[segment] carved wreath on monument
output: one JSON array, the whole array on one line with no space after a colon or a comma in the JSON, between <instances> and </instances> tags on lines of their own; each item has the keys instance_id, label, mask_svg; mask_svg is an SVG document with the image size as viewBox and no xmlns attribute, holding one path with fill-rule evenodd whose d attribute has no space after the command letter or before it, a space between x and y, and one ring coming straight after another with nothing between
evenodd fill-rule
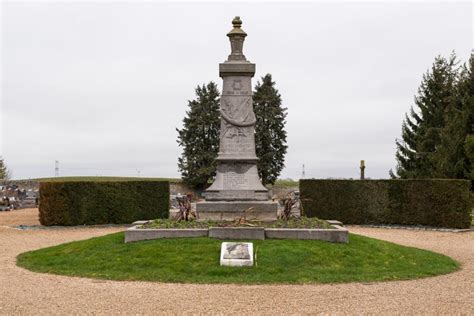
<instances>
[{"instance_id":1,"label":"carved wreath on monument","mask_svg":"<svg viewBox=\"0 0 474 316\"><path fill-rule=\"evenodd\" d=\"M224 129L221 134L221 137L233 138L235 136L248 136L248 130L244 129L244 127L249 127L254 125L256 121L255 115L253 111L252 104L252 100L250 96L242 99L233 98L231 99L223 99L221 106L220 113L224 121Z\"/></svg>"}]
</instances>

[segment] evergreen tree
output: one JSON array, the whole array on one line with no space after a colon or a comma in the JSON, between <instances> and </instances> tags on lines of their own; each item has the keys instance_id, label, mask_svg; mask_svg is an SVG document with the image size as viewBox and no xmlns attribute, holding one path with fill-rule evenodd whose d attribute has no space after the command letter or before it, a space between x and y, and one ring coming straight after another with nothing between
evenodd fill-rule
<instances>
[{"instance_id":1,"label":"evergreen tree","mask_svg":"<svg viewBox=\"0 0 474 316\"><path fill-rule=\"evenodd\" d=\"M472 71L474 64L473 55L469 61L469 66L465 65L459 75L455 88L455 99L446 110L445 115L445 126L441 132L441 141L438 149L433 157L436 169L436 176L442 178L471 178L471 161L467 154L470 150L471 142L468 138L473 133L474 115L474 83Z\"/></svg>"},{"instance_id":2,"label":"evergreen tree","mask_svg":"<svg viewBox=\"0 0 474 316\"><path fill-rule=\"evenodd\" d=\"M465 76L466 80L461 82L464 82L463 88L460 89L462 97L463 108L466 116L467 116L467 133L466 138L464 142L464 150L466 157L465 178L470 179L472 182L474 179L474 51L472 51L470 57L468 66L466 67Z\"/></svg>"},{"instance_id":3,"label":"evergreen tree","mask_svg":"<svg viewBox=\"0 0 474 316\"><path fill-rule=\"evenodd\" d=\"M470 133L466 138L464 145L465 150L468 161L468 167L465 174L466 178L472 180L470 181L474 181L474 167L473 169L474 163L474 133Z\"/></svg>"},{"instance_id":4,"label":"evergreen tree","mask_svg":"<svg viewBox=\"0 0 474 316\"><path fill-rule=\"evenodd\" d=\"M457 70L457 63L455 54L454 53L447 59L440 56L436 57L431 69L424 74L421 84L415 97L416 111L412 107L409 117L407 114L402 125L402 140L396 140L396 144L397 148L396 157L398 163L396 170L398 177L405 178L429 178L437 175L436 168L437 163L436 152L440 145L441 141L441 132L445 125L445 113L454 101L456 96L454 87L456 82ZM393 178L396 175L391 172Z\"/></svg>"},{"instance_id":5,"label":"evergreen tree","mask_svg":"<svg viewBox=\"0 0 474 316\"><path fill-rule=\"evenodd\" d=\"M9 180L10 176L10 173L4 161L3 157L0 156L0 181L4 181Z\"/></svg>"},{"instance_id":6,"label":"evergreen tree","mask_svg":"<svg viewBox=\"0 0 474 316\"><path fill-rule=\"evenodd\" d=\"M218 153L220 120L219 109L220 93L215 82L211 82L206 85L198 86L195 90L198 99L192 101L188 101L189 110L186 112L186 116L183 120L183 129L176 129L178 133L178 143L183 149L182 155L178 160L178 168L182 175L183 181L188 185L199 190L204 190L209 181L215 177L216 171L216 164L215 160Z\"/></svg>"},{"instance_id":7,"label":"evergreen tree","mask_svg":"<svg viewBox=\"0 0 474 316\"><path fill-rule=\"evenodd\" d=\"M460 95L463 95L463 108L466 113L467 118L467 133L466 138L464 142L464 150L466 157L465 178L470 179L472 182L474 179L474 50L471 54L469 62L468 69L465 82L464 89L459 89L464 92Z\"/></svg>"},{"instance_id":8,"label":"evergreen tree","mask_svg":"<svg viewBox=\"0 0 474 316\"><path fill-rule=\"evenodd\" d=\"M287 150L286 140L285 121L287 114L287 109L282 107L282 102L280 94L276 88L271 75L268 74L262 77L262 83L257 82L253 96L254 110L256 118L255 135L256 153L259 160L257 164L259 175L264 184L274 184L284 166L284 160Z\"/></svg>"}]
</instances>

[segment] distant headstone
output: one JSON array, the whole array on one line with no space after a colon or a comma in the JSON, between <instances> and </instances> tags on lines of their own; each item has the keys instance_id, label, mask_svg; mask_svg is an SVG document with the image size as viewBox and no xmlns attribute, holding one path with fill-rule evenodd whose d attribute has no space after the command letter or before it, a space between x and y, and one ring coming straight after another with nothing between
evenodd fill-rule
<instances>
[{"instance_id":1,"label":"distant headstone","mask_svg":"<svg viewBox=\"0 0 474 316\"><path fill-rule=\"evenodd\" d=\"M246 266L253 266L253 243L235 242L225 242L221 244L220 266L233 266L237 267Z\"/></svg>"}]
</instances>

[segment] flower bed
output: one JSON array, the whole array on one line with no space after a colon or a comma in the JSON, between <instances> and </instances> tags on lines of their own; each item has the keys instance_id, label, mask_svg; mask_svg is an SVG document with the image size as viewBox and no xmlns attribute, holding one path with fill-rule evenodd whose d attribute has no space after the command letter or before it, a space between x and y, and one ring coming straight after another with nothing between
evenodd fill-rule
<instances>
[{"instance_id":1,"label":"flower bed","mask_svg":"<svg viewBox=\"0 0 474 316\"><path fill-rule=\"evenodd\" d=\"M344 243L348 243L348 230L338 225L331 225L326 221L315 218L303 218L293 218L286 221L280 220L269 222L246 221L241 219L234 221L179 221L166 219L159 219L151 221L135 223L136 225L128 229L125 234L125 243L146 240L166 238L172 238L207 237L222 239L241 239L252 240L269 238L274 239L302 239L323 240L331 242Z\"/></svg>"},{"instance_id":2,"label":"flower bed","mask_svg":"<svg viewBox=\"0 0 474 316\"><path fill-rule=\"evenodd\" d=\"M243 222L235 221L198 221L194 220L186 221L178 221L167 219L157 219L137 226L138 229L175 229L198 228L221 227L253 227L276 228L294 228L317 229L329 229L334 227L326 221L315 218L299 217L301 218L292 218L286 221L281 219L276 221L263 222L259 221L247 221Z\"/></svg>"}]
</instances>

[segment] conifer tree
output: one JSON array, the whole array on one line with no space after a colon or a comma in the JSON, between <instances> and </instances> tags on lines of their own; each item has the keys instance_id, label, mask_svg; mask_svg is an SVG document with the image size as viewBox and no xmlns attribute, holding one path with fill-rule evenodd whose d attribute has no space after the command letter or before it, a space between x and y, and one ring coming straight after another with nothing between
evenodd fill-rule
<instances>
[{"instance_id":1,"label":"conifer tree","mask_svg":"<svg viewBox=\"0 0 474 316\"><path fill-rule=\"evenodd\" d=\"M436 152L433 157L435 163L436 177L445 178L471 178L471 161L466 153L470 152L470 145L471 141L467 138L472 138L474 119L474 83L472 70L474 65L473 55L471 57L468 65L463 67L460 73L454 89L455 95L454 100L445 111L445 125L441 132L441 142Z\"/></svg>"},{"instance_id":2,"label":"conifer tree","mask_svg":"<svg viewBox=\"0 0 474 316\"><path fill-rule=\"evenodd\" d=\"M9 180L10 176L10 173L4 161L3 157L0 156L0 181L4 181Z\"/></svg>"},{"instance_id":3,"label":"conifer tree","mask_svg":"<svg viewBox=\"0 0 474 316\"><path fill-rule=\"evenodd\" d=\"M466 171L465 177L470 180L474 182L474 133L470 133L466 138L464 145L465 150L467 159L468 159L468 167Z\"/></svg>"},{"instance_id":4,"label":"conifer tree","mask_svg":"<svg viewBox=\"0 0 474 316\"><path fill-rule=\"evenodd\" d=\"M257 164L258 171L263 184L274 184L283 169L285 156L287 151L285 126L287 113L287 109L283 107L281 97L270 74L268 74L262 77L262 82L257 82L254 92L253 97L254 110L256 118L255 135L256 153L259 160Z\"/></svg>"},{"instance_id":5,"label":"conifer tree","mask_svg":"<svg viewBox=\"0 0 474 316\"><path fill-rule=\"evenodd\" d=\"M421 84L415 97L415 101L416 109L411 108L410 115L406 115L404 122L402 124L402 140L396 140L396 144L397 148L396 157L398 163L396 170L397 175L391 173L392 177L397 176L403 178L429 178L437 175L436 168L436 152L441 142L441 132L445 125L445 113L455 99L455 91L454 86L456 81L457 71L457 63L455 54L454 53L447 59L441 56L436 57L431 69L424 74Z\"/></svg>"},{"instance_id":6,"label":"conifer tree","mask_svg":"<svg viewBox=\"0 0 474 316\"><path fill-rule=\"evenodd\" d=\"M211 82L206 85L198 86L195 90L197 98L188 102L189 109L186 113L186 117L183 120L183 125L182 129L176 129L178 133L178 143L183 149L182 155L178 160L178 168L182 175L183 181L188 185L199 190L205 189L209 181L215 177L216 171L216 165L215 160L218 154L220 121L219 108L220 93L215 82Z\"/></svg>"},{"instance_id":7,"label":"conifer tree","mask_svg":"<svg viewBox=\"0 0 474 316\"><path fill-rule=\"evenodd\" d=\"M467 74L466 77L464 89L460 89L463 91L462 96L463 108L466 113L467 119L467 133L466 138L464 142L464 151L466 156L465 177L467 179L474 180L474 51L472 51L469 61Z\"/></svg>"}]
</instances>

